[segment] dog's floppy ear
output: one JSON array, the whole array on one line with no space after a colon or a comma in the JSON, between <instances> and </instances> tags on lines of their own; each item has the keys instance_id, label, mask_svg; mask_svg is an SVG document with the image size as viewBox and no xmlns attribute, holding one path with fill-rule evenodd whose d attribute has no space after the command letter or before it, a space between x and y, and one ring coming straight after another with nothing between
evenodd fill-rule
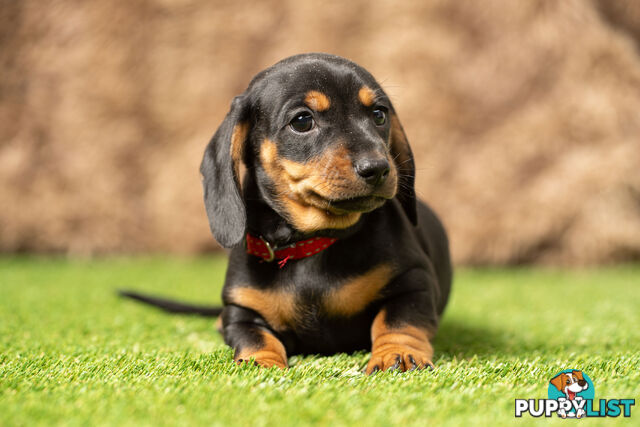
<instances>
[{"instance_id":1,"label":"dog's floppy ear","mask_svg":"<svg viewBox=\"0 0 640 427\"><path fill-rule=\"evenodd\" d=\"M211 230L215 238L223 247L228 248L235 246L244 238L246 226L246 210L241 193L239 171L244 155L245 147L249 132L249 118L247 102L245 95L239 95L232 101L231 108L224 120L206 147L200 170L202 176L205 206Z\"/></svg>"},{"instance_id":2,"label":"dog's floppy ear","mask_svg":"<svg viewBox=\"0 0 640 427\"><path fill-rule=\"evenodd\" d=\"M564 384L566 376L564 373L560 373L560 374L550 380L550 383L558 389L558 391L563 392Z\"/></svg>"},{"instance_id":3,"label":"dog's floppy ear","mask_svg":"<svg viewBox=\"0 0 640 427\"><path fill-rule=\"evenodd\" d=\"M415 167L413 155L405 133L399 120L393 110L390 115L390 146L392 155L398 172L398 188L397 197L412 224L417 225L417 220L415 185Z\"/></svg>"}]
</instances>

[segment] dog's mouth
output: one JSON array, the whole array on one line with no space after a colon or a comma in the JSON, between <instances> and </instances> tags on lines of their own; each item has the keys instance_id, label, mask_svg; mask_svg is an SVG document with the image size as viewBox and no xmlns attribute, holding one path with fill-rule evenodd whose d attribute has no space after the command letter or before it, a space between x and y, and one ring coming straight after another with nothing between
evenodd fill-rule
<instances>
[{"instance_id":1,"label":"dog's mouth","mask_svg":"<svg viewBox=\"0 0 640 427\"><path fill-rule=\"evenodd\" d=\"M332 215L345 215L355 213L363 213L372 211L382 206L388 198L378 195L373 195L349 197L337 199L332 199L324 197L314 192L310 192L304 199L306 203L319 209L323 210Z\"/></svg>"},{"instance_id":2,"label":"dog's mouth","mask_svg":"<svg viewBox=\"0 0 640 427\"><path fill-rule=\"evenodd\" d=\"M327 210L337 215L356 212L369 212L378 208L383 205L386 200L385 198L378 196L364 196L358 197L337 200L329 200Z\"/></svg>"},{"instance_id":3,"label":"dog's mouth","mask_svg":"<svg viewBox=\"0 0 640 427\"><path fill-rule=\"evenodd\" d=\"M568 389L567 390L567 395L569 399L570 400L574 400L577 393L572 391Z\"/></svg>"}]
</instances>

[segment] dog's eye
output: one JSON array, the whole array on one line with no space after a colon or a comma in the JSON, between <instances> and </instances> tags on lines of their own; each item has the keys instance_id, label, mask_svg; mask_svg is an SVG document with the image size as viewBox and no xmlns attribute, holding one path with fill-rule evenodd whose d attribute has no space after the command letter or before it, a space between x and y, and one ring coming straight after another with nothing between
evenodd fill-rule
<instances>
[{"instance_id":1,"label":"dog's eye","mask_svg":"<svg viewBox=\"0 0 640 427\"><path fill-rule=\"evenodd\" d=\"M377 126L381 126L385 124L386 120L386 113L384 109L381 108L377 108L373 110L373 116L374 122Z\"/></svg>"},{"instance_id":2,"label":"dog's eye","mask_svg":"<svg viewBox=\"0 0 640 427\"><path fill-rule=\"evenodd\" d=\"M309 112L303 112L298 114L291 120L290 125L292 129L298 132L304 133L309 131L313 128L314 122L313 118Z\"/></svg>"}]
</instances>

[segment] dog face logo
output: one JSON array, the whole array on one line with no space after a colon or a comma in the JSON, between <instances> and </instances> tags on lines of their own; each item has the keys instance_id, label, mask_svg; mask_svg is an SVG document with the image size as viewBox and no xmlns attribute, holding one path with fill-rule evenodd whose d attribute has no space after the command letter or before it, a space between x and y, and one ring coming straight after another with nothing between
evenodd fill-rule
<instances>
[{"instance_id":1,"label":"dog face logo","mask_svg":"<svg viewBox=\"0 0 640 427\"><path fill-rule=\"evenodd\" d=\"M548 391L549 399L553 399L560 402L573 401L578 401L593 399L595 395L593 384L590 378L582 371L573 369L569 369L559 373L550 380ZM577 410L573 409L567 411L562 409L558 410L558 414L563 418L582 418L585 414L585 410L581 408Z\"/></svg>"},{"instance_id":2,"label":"dog face logo","mask_svg":"<svg viewBox=\"0 0 640 427\"><path fill-rule=\"evenodd\" d=\"M589 388L588 382L584 379L583 371L574 370L567 372L562 372L552 379L550 382L556 389L563 393L568 400L575 400L577 394Z\"/></svg>"}]
</instances>

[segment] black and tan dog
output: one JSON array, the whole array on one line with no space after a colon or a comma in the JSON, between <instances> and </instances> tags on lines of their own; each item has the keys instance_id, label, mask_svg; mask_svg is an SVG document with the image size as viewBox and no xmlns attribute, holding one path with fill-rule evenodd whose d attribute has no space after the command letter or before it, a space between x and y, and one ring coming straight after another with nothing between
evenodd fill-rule
<instances>
[{"instance_id":1,"label":"black and tan dog","mask_svg":"<svg viewBox=\"0 0 640 427\"><path fill-rule=\"evenodd\" d=\"M447 301L451 282L451 269L447 238L441 223L429 207L416 200L414 189L414 160L404 132L387 95L367 71L346 59L326 54L306 54L290 57L257 74L245 92L233 100L231 109L207 147L201 167L206 209L214 236L223 247L232 248L223 293L224 306L220 327L226 343L234 348L236 362L251 360L262 366L286 368L289 354L332 354L370 348L372 355L365 372L392 369L408 370L432 367L432 339ZM189 307L129 294L172 311L190 311ZM246 168L241 180L241 166Z\"/></svg>"}]
</instances>

